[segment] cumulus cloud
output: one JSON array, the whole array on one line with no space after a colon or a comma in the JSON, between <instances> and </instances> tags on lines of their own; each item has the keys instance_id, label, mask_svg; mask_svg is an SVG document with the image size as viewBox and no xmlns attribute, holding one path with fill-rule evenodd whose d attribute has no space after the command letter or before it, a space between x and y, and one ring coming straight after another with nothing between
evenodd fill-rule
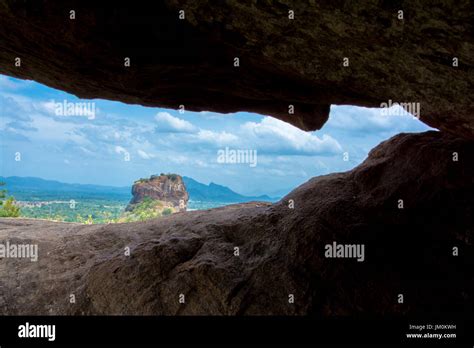
<instances>
[{"instance_id":1,"label":"cumulus cloud","mask_svg":"<svg viewBox=\"0 0 474 348\"><path fill-rule=\"evenodd\" d=\"M325 127L350 131L370 133L392 131L399 132L410 129L425 130L428 128L422 124L419 120L399 106L393 106L387 110L380 108L368 108L345 105L343 106L332 106L329 119Z\"/></svg>"},{"instance_id":2,"label":"cumulus cloud","mask_svg":"<svg viewBox=\"0 0 474 348\"><path fill-rule=\"evenodd\" d=\"M195 133L198 129L188 121L173 116L167 112L158 112L155 117L155 119L158 123L155 129L157 133Z\"/></svg>"},{"instance_id":3,"label":"cumulus cloud","mask_svg":"<svg viewBox=\"0 0 474 348\"><path fill-rule=\"evenodd\" d=\"M229 145L235 143L239 138L235 134L229 133L225 131L217 132L209 130L200 129L195 138L199 141L205 143L214 144L220 146L225 145Z\"/></svg>"},{"instance_id":4,"label":"cumulus cloud","mask_svg":"<svg viewBox=\"0 0 474 348\"><path fill-rule=\"evenodd\" d=\"M211 151L226 146L255 149L261 153L287 155L299 155L306 156L319 155L325 156L343 152L342 148L336 139L326 134L319 136L313 133L303 131L289 124L271 117L264 117L258 122L247 122L232 129L221 130L207 127L199 128L189 122L173 116L166 112L159 112L155 118L159 123L160 133L164 135L154 141L163 145L164 142L173 143L173 147L178 147L193 151L197 150L202 151Z\"/></svg>"},{"instance_id":5,"label":"cumulus cloud","mask_svg":"<svg viewBox=\"0 0 474 348\"><path fill-rule=\"evenodd\" d=\"M260 151L282 155L331 155L342 152L342 148L338 141L330 136L325 134L320 137L311 132L305 132L287 123L271 117L265 117L259 122L247 122L241 126L242 135L245 143L256 148Z\"/></svg>"}]
</instances>

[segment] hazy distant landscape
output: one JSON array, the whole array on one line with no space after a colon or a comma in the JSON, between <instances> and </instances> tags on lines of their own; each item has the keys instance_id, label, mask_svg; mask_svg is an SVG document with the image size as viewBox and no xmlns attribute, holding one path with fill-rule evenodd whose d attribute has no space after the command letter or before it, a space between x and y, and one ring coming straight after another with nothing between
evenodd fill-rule
<instances>
[{"instance_id":1,"label":"hazy distant landscape","mask_svg":"<svg viewBox=\"0 0 474 348\"><path fill-rule=\"evenodd\" d=\"M17 205L21 208L21 216L31 218L50 219L58 221L90 223L103 223L112 222L121 216L132 196L131 187L121 187L65 183L33 177L0 177L0 182L5 182L8 190L8 195L14 197ZM241 195L224 186L213 183L206 185L188 177L182 177L190 196L187 210L204 210L236 203L252 201L263 201L272 202L277 201L280 197L258 196L247 196Z\"/></svg>"}]
</instances>

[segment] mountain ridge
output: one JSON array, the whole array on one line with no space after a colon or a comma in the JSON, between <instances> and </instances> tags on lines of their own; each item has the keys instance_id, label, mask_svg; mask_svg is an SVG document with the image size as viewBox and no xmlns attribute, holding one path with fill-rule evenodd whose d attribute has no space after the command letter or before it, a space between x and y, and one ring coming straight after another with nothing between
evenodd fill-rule
<instances>
[{"instance_id":1,"label":"mountain ridge","mask_svg":"<svg viewBox=\"0 0 474 348\"><path fill-rule=\"evenodd\" d=\"M69 193L77 194L88 197L96 197L103 196L104 193L117 199L129 200L132 195L131 190L132 186L113 186L89 184L66 183L56 180L43 179L38 177L0 176L0 182L5 182L7 191L9 195L13 195L17 200L29 200L36 195L42 195L46 192L50 194ZM230 189L229 187L217 184L212 182L208 185L201 183L190 177L183 176L183 180L190 195L190 199L194 201L199 201L239 203L253 200L272 201L279 200L277 198L266 195L256 196L248 196L242 195Z\"/></svg>"},{"instance_id":2,"label":"mountain ridge","mask_svg":"<svg viewBox=\"0 0 474 348\"><path fill-rule=\"evenodd\" d=\"M254 200L269 201L276 201L278 198L272 198L267 195L255 196L247 196L239 194L227 187L222 185L217 184L212 182L208 185L199 182L187 176L183 176L183 180L187 189L190 194L191 199L196 200L206 200L201 198L205 196L215 201L226 201L239 203L241 202Z\"/></svg>"}]
</instances>

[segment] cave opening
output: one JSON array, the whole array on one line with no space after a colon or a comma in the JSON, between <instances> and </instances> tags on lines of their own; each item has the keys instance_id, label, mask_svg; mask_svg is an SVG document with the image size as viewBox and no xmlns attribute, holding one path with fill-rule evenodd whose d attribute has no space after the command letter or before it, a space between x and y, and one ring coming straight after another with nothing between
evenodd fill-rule
<instances>
[{"instance_id":1,"label":"cave opening","mask_svg":"<svg viewBox=\"0 0 474 348\"><path fill-rule=\"evenodd\" d=\"M187 111L184 104L175 110L126 104L102 99L82 100L72 95L35 82L0 76L1 97L0 124L2 132L0 177L24 217L86 223L125 222L149 219L187 210L200 210L253 201L276 203L297 187L314 177L352 169L362 162L372 148L396 134L404 132L420 132L430 129L416 117L391 101L378 108L368 108L345 105L332 105L327 123L319 131L305 131L273 117L247 112L225 114ZM299 111L293 107L292 114Z\"/></svg>"},{"instance_id":2,"label":"cave opening","mask_svg":"<svg viewBox=\"0 0 474 348\"><path fill-rule=\"evenodd\" d=\"M259 316L236 326L212 322L213 330L242 341L297 342L307 334L312 342L326 336L329 341L407 341L409 324L421 318L427 323L444 318L457 327L458 339L467 339L463 316L472 320L474 251L472 241L474 195L473 36L474 9L470 1L444 1L427 5L420 1L222 1L218 2L177 0L107 5L75 0L5 0L0 5L0 184L0 219L0 313L28 323L22 315L49 316L123 315L131 317L92 320L78 331L79 322L52 317L46 321L59 324L58 343L64 342L68 325L73 333L96 332L91 337L122 343L148 336L170 337L170 341L216 341L204 316ZM4 339L18 335L8 317ZM198 316L184 322L158 316ZM28 253L9 252L33 246ZM144 321L132 317L139 315L152 316ZM300 321L286 316L309 316Z\"/></svg>"}]
</instances>

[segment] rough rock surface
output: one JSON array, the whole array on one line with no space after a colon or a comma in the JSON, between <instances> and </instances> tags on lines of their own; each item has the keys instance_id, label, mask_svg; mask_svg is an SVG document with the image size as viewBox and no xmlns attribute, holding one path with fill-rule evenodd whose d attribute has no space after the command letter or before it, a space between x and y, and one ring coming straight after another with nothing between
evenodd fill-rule
<instances>
[{"instance_id":1,"label":"rough rock surface","mask_svg":"<svg viewBox=\"0 0 474 348\"><path fill-rule=\"evenodd\" d=\"M72 0L59 1L49 0L24 1L7 0L0 2L0 73L22 78L32 79L52 87L67 91L83 98L104 98L145 105L177 108L183 104L187 110L205 110L223 112L252 111L275 116L306 130L319 129L327 120L330 104L348 104L377 107L390 101L420 103L422 120L431 126L462 137L474 138L474 105L472 93L474 85L474 4L469 0L425 1L294 1L286 0L260 1L206 1L184 0L150 1L131 6L129 2L98 8L95 2ZM124 57L132 59L130 67L124 67ZM14 65L16 56L21 58L21 68ZM343 57L349 58L349 67L343 67ZM295 114L288 114L290 104L295 106ZM233 67L236 56L240 59L240 67ZM184 10L185 19L179 20L179 10ZM75 19L70 19L70 10L75 10ZM294 19L289 19L289 10L294 10ZM458 58L458 67L453 67L453 58ZM404 20L399 19L401 9Z\"/></svg>"},{"instance_id":2,"label":"rough rock surface","mask_svg":"<svg viewBox=\"0 0 474 348\"><path fill-rule=\"evenodd\" d=\"M189 199L189 195L186 189L185 185L181 176L176 174L169 174L167 175L163 174L159 176L153 176L148 179L141 179L135 182L132 188L132 198L126 210L133 210L133 206L142 202L145 197L148 197L154 200L158 200L173 207L176 211L185 211L187 207L187 203Z\"/></svg>"},{"instance_id":3,"label":"rough rock surface","mask_svg":"<svg viewBox=\"0 0 474 348\"><path fill-rule=\"evenodd\" d=\"M210 210L181 213L147 222L103 225L84 225L22 219L0 219L0 241L39 244L40 256L36 263L20 259L4 259L0 261L0 314L159 314L178 315L201 314L269 314L310 314L320 316L346 315L451 314L472 314L474 287L473 211L474 201L474 143L437 132L400 134L374 148L365 162L351 171L313 178L276 204L252 203L224 207ZM325 245L334 241L341 243L364 243L366 260L324 258ZM69 294L76 294L76 304L69 304ZM295 304L288 304L288 294L295 294ZM131 257L123 255L126 246L131 247ZM398 294L404 294L404 304L397 303ZM185 294L185 304L179 304L179 294ZM459 256L453 256L453 247L459 247ZM290 199L294 201L294 210L287 207ZM398 209L399 199L403 199L404 209ZM239 248L241 256L234 256L235 247Z\"/></svg>"}]
</instances>

